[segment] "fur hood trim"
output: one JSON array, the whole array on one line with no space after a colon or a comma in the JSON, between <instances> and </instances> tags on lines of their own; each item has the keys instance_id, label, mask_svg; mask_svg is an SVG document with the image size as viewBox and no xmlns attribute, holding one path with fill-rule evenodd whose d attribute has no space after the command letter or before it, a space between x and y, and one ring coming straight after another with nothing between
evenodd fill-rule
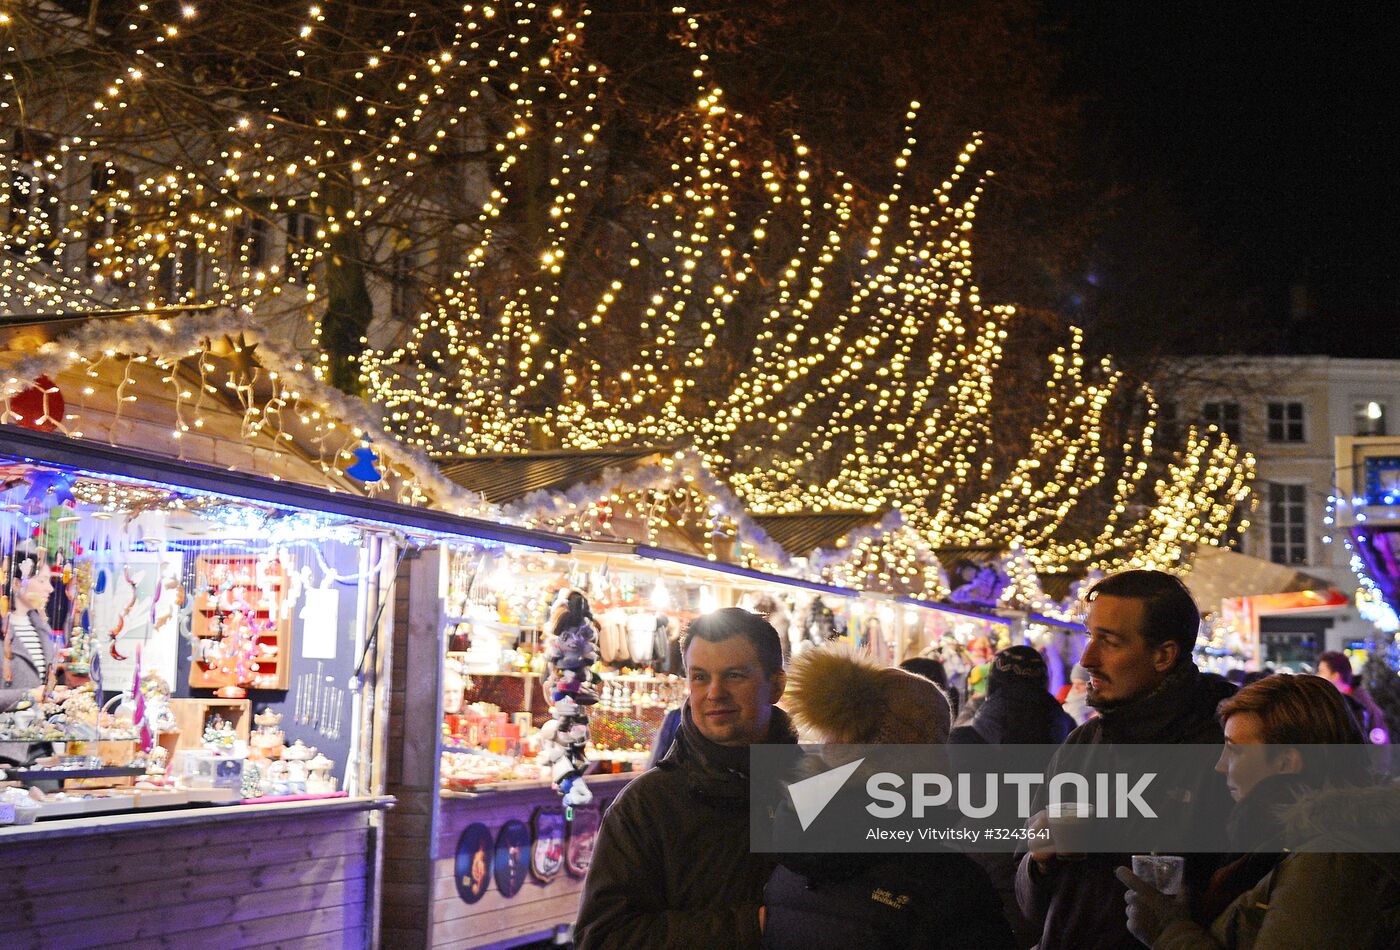
<instances>
[{"instance_id":1,"label":"fur hood trim","mask_svg":"<svg viewBox=\"0 0 1400 950\"><path fill-rule=\"evenodd\" d=\"M1294 848L1325 840L1338 850L1376 851L1379 837L1400 838L1400 786L1387 784L1361 788L1347 787L1328 788L1303 796L1280 811L1288 844Z\"/></svg>"}]
</instances>

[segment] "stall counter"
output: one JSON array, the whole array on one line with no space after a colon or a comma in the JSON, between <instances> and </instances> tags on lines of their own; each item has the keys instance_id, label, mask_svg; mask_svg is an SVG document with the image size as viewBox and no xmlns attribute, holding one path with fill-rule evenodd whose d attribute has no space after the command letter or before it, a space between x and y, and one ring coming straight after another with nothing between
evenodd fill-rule
<instances>
[{"instance_id":1,"label":"stall counter","mask_svg":"<svg viewBox=\"0 0 1400 950\"><path fill-rule=\"evenodd\" d=\"M380 830L374 814L393 805L392 798L362 797L227 806L93 818L60 819L0 829L0 928L5 947L65 950L93 947L118 948L256 947L295 935L301 948L368 948L372 945L376 912Z\"/></svg>"},{"instance_id":2,"label":"stall counter","mask_svg":"<svg viewBox=\"0 0 1400 950\"><path fill-rule=\"evenodd\" d=\"M529 870L529 847L522 856L527 868L517 883L501 881L501 834L507 823L518 821L530 832L530 844L535 841L533 821L538 809L562 810L559 794L546 783L524 787L475 793L444 793L437 804L437 827L433 839L428 907L418 907L408 894L397 895L393 883L386 886L385 944L391 943L397 918L427 919L428 929L402 945L438 948L508 947L549 938L575 922L584 878L565 867L545 883ZM492 874L476 895L458 873L458 849L470 849L468 832L483 834L491 841ZM588 780L595 799L590 808L576 810L569 834L584 826L584 818L596 819L636 773L590 776ZM410 855L413 847L411 838L401 842L391 835L386 841L386 868L394 867L401 848Z\"/></svg>"}]
</instances>

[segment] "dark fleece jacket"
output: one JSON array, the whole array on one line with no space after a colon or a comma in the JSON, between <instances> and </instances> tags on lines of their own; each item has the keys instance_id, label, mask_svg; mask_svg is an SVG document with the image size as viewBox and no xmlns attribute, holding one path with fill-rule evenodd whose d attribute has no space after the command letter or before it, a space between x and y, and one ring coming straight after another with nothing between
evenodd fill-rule
<instances>
[{"instance_id":1,"label":"dark fleece jacket","mask_svg":"<svg viewBox=\"0 0 1400 950\"><path fill-rule=\"evenodd\" d=\"M1042 926L1039 950L1136 950L1141 944L1126 931L1125 889L1113 874L1116 867L1130 864L1131 855L1095 853L1075 862L1052 860L1045 872L1026 854L1017 871L1015 895L1027 919ZM1188 662L1174 670L1158 689L1143 697L1101 711L1100 716L1077 727L1066 740L1065 745L1223 743L1223 733L1215 715L1219 703L1236 691L1234 686L1219 676L1202 673ZM1201 775L1175 777L1184 790L1178 799L1192 803L1181 821L1218 824L1221 840L1232 805L1225 782L1212 771ZM1221 855L1187 855L1186 882L1189 891L1199 894L1221 862Z\"/></svg>"},{"instance_id":2,"label":"dark fleece jacket","mask_svg":"<svg viewBox=\"0 0 1400 950\"><path fill-rule=\"evenodd\" d=\"M600 826L574 932L578 950L605 948L755 948L760 945L759 910L764 886L774 867L773 856L750 851L749 749L718 746L701 736L686 707L672 750L658 765L632 781L614 801ZM796 745L796 735L785 712L774 708L767 743Z\"/></svg>"}]
</instances>

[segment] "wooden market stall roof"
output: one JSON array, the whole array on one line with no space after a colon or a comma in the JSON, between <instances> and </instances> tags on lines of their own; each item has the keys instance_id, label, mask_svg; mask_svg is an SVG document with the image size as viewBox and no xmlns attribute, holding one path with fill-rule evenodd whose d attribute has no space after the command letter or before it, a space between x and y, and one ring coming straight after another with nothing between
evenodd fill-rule
<instances>
[{"instance_id":1,"label":"wooden market stall roof","mask_svg":"<svg viewBox=\"0 0 1400 950\"><path fill-rule=\"evenodd\" d=\"M485 500L444 477L426 453L400 442L386 430L378 413L358 398L339 392L316 376L312 365L264 329L225 308L167 308L155 311L119 311L52 315L0 315L0 422L24 422L12 406L27 390L44 393L45 417L56 414L38 428L160 453L169 457L358 495L393 499L486 518L500 516ZM40 378L49 380L50 389L37 385Z\"/></svg>"},{"instance_id":2,"label":"wooden market stall roof","mask_svg":"<svg viewBox=\"0 0 1400 950\"><path fill-rule=\"evenodd\" d=\"M629 447L587 451L552 450L518 453L443 456L436 458L441 472L459 485L481 495L494 504L506 505L516 502L537 491L564 492L573 486L599 480L607 469L631 470L657 461L676 450L666 447Z\"/></svg>"},{"instance_id":3,"label":"wooden market stall roof","mask_svg":"<svg viewBox=\"0 0 1400 950\"><path fill-rule=\"evenodd\" d=\"M885 511L874 512L843 510L835 511L793 514L755 515L753 520L791 556L806 557L818 549L830 549L852 532L879 522L886 515Z\"/></svg>"}]
</instances>

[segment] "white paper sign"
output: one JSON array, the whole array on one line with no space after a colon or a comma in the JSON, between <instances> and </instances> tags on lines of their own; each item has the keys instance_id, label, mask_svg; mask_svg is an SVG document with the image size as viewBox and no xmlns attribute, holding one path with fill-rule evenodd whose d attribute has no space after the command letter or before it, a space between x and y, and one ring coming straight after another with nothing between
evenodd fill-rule
<instances>
[{"instance_id":1,"label":"white paper sign","mask_svg":"<svg viewBox=\"0 0 1400 950\"><path fill-rule=\"evenodd\" d=\"M303 622L301 641L301 657L308 659L335 659L337 650L339 593L336 589L308 588L304 592L304 604L299 616Z\"/></svg>"}]
</instances>

